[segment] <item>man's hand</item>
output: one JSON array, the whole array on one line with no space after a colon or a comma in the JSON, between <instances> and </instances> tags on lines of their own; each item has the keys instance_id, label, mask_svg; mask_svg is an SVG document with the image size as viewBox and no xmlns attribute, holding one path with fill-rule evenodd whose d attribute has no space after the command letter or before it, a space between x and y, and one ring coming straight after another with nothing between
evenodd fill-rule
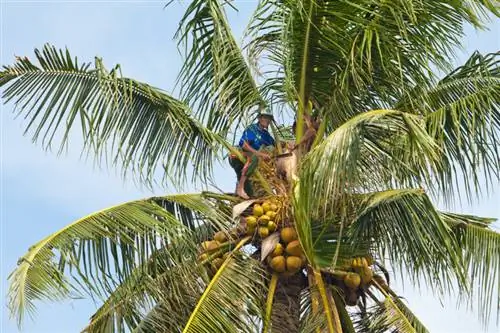
<instances>
[{"instance_id":1,"label":"man's hand","mask_svg":"<svg viewBox=\"0 0 500 333\"><path fill-rule=\"evenodd\" d=\"M271 159L271 157L268 153L262 152L259 151L258 153L258 157L262 158L265 161L267 161Z\"/></svg>"}]
</instances>

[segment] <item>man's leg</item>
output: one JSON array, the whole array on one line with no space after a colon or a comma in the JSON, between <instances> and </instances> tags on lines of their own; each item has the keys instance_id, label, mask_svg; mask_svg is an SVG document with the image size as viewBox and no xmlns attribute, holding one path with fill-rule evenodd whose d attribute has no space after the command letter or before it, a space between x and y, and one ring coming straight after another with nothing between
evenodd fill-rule
<instances>
[{"instance_id":1,"label":"man's leg","mask_svg":"<svg viewBox=\"0 0 500 333\"><path fill-rule=\"evenodd\" d=\"M254 172L258 165L258 160L257 156L252 154L247 156L247 160L242 170L242 175L238 183L236 194L241 197L245 199L249 199L249 195L252 195L253 190L252 189L250 183L248 179ZM249 192L245 191L249 189Z\"/></svg>"}]
</instances>

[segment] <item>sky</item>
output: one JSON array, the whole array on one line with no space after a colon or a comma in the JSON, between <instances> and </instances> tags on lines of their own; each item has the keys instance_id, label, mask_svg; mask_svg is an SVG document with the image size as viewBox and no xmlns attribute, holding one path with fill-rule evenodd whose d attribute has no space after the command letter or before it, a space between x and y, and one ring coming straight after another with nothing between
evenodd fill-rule
<instances>
[{"instance_id":1,"label":"sky","mask_svg":"<svg viewBox=\"0 0 500 333\"><path fill-rule=\"evenodd\" d=\"M22 1L0 0L0 65L12 64L16 55L33 57L33 49L47 42L62 48L66 47L81 60L93 62L95 56L102 57L108 68L120 63L124 75L170 91L174 89L174 81L181 64L181 58L172 38L183 8L177 5L163 9L165 1ZM12 105L8 104L1 108L1 135L0 148L1 172L0 275L1 333L19 332L15 322L9 318L6 305L7 276L15 267L17 261L31 245L75 220L94 211L122 202L165 193L166 189L157 189L153 192L139 189L131 181L125 181L113 171L97 169L91 162L80 159L81 140L74 138L70 143L70 150L61 156L41 150L40 146L32 143L29 136L23 136L25 121L14 117ZM397 281L395 289L405 296L410 306L432 332L500 332L493 319L487 327L481 326L476 314L456 305L456 299L450 298L441 301L425 290L416 290ZM61 303L39 303L35 320L26 322L22 332L31 333L62 333L77 332L84 327L95 308L88 300L73 300ZM469 28L462 49L457 55L456 64L460 64L476 49L484 53L500 50L500 21L488 23L489 32L476 32ZM500 218L500 190L472 204L456 202L454 209L458 212ZM236 0L239 13L231 13L230 18L235 34L240 37L248 17L255 7L255 2ZM234 179L226 175L233 172L225 166L216 170L218 185L225 190L234 190Z\"/></svg>"}]
</instances>

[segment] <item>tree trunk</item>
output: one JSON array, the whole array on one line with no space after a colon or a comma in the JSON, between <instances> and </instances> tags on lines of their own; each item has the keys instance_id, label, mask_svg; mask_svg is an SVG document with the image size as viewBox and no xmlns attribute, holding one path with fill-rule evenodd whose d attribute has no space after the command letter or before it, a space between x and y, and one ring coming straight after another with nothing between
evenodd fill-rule
<instances>
[{"instance_id":1,"label":"tree trunk","mask_svg":"<svg viewBox=\"0 0 500 333\"><path fill-rule=\"evenodd\" d=\"M273 303L273 308L271 321L273 333L299 333L300 323L300 294L306 285L306 278L301 272L289 278L280 278L276 290Z\"/></svg>"}]
</instances>

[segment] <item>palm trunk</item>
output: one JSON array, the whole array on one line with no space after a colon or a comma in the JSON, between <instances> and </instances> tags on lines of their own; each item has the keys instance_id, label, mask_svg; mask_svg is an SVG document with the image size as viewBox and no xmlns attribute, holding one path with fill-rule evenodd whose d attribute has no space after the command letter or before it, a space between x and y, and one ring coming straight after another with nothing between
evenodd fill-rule
<instances>
[{"instance_id":1,"label":"palm trunk","mask_svg":"<svg viewBox=\"0 0 500 333\"><path fill-rule=\"evenodd\" d=\"M300 273L288 278L280 278L276 291L273 304L273 309L271 322L272 324L272 333L299 333L300 323L300 294L306 285L305 282L305 276L301 273Z\"/></svg>"}]
</instances>

